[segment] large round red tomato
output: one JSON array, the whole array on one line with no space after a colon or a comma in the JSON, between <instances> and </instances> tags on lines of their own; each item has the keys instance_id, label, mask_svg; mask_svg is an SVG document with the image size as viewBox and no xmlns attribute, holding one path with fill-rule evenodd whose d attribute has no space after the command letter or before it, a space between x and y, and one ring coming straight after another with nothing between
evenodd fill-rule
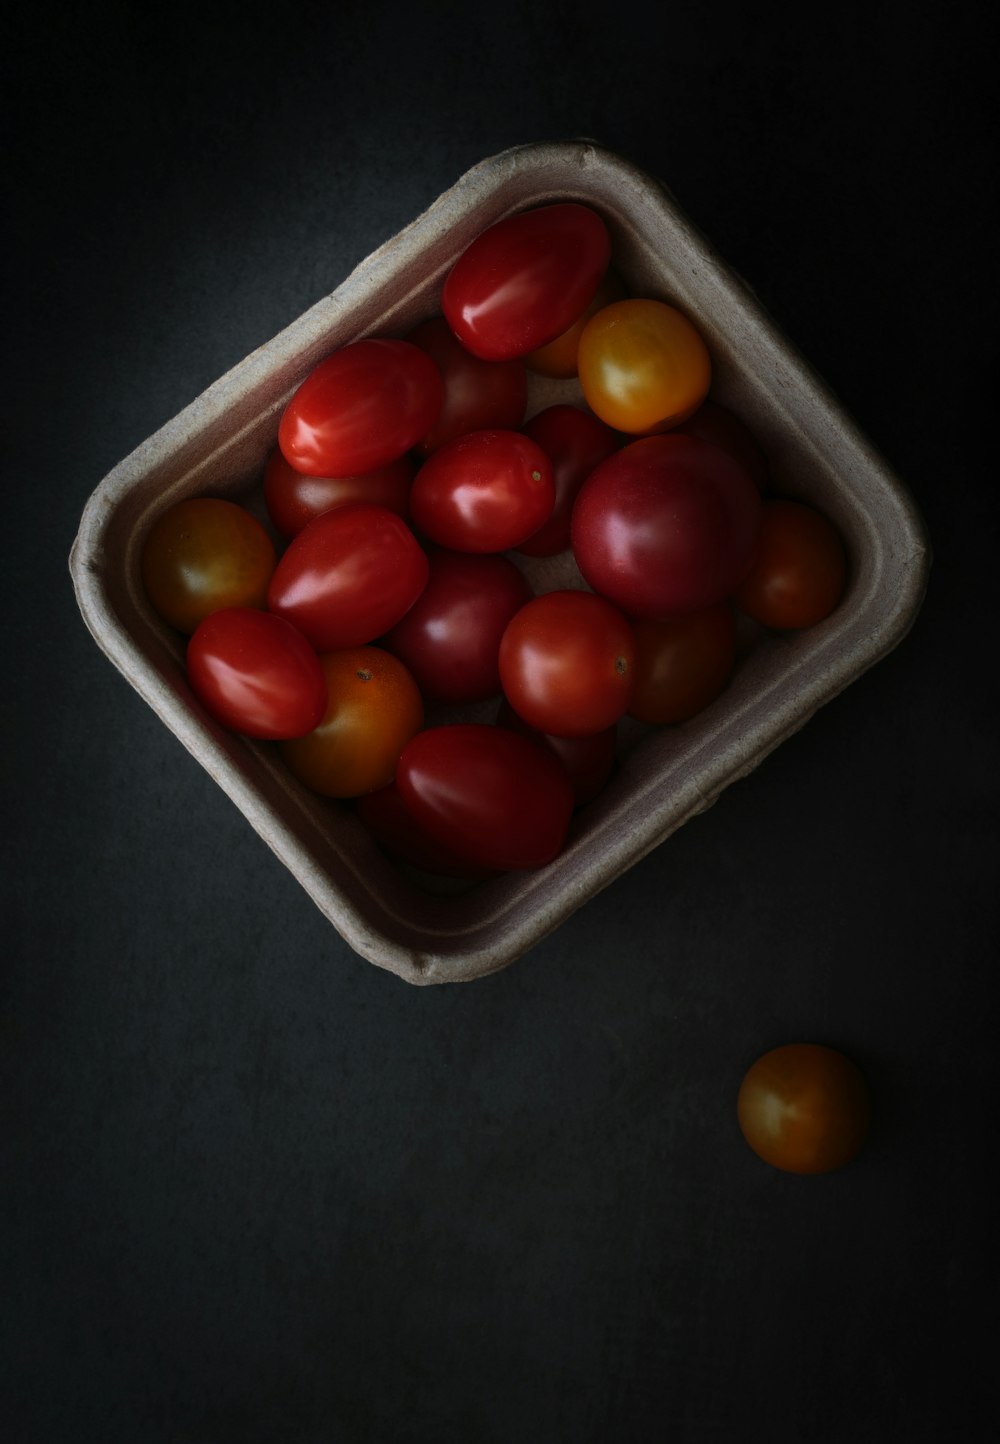
<instances>
[{"instance_id":1,"label":"large round red tomato","mask_svg":"<svg viewBox=\"0 0 1000 1444\"><path fill-rule=\"evenodd\" d=\"M371 471L399 458L425 436L440 414L444 392L440 370L424 351L403 340L365 339L342 348L321 362L306 378L288 404L279 424L279 446L291 466L301 473L323 477L351 476Z\"/></svg>"},{"instance_id":2,"label":"large round red tomato","mask_svg":"<svg viewBox=\"0 0 1000 1444\"><path fill-rule=\"evenodd\" d=\"M527 402L527 378L523 363L517 359L502 362L485 361L465 350L442 316L419 325L406 339L427 353L440 369L444 384L444 400L438 419L415 449L425 456L447 443L470 432L486 429L517 429L523 420Z\"/></svg>"},{"instance_id":3,"label":"large round red tomato","mask_svg":"<svg viewBox=\"0 0 1000 1444\"><path fill-rule=\"evenodd\" d=\"M424 589L428 573L428 559L404 521L393 513L381 507L351 504L316 517L292 540L274 572L268 592L268 607L297 626L318 651L330 651L371 642L398 622Z\"/></svg>"},{"instance_id":4,"label":"large round red tomato","mask_svg":"<svg viewBox=\"0 0 1000 1444\"><path fill-rule=\"evenodd\" d=\"M841 1052L819 1044L794 1044L778 1047L757 1059L745 1075L737 1098L738 1123L750 1147L766 1162L779 1169L800 1174L818 1174L832 1171L849 1161L860 1150L869 1130L870 1104L867 1083L857 1066Z\"/></svg>"},{"instance_id":5,"label":"large round red tomato","mask_svg":"<svg viewBox=\"0 0 1000 1444\"><path fill-rule=\"evenodd\" d=\"M444 284L441 306L452 330L468 351L486 360L504 360L521 357L557 338L572 325L592 300L610 260L610 239L604 222L591 208L575 203L557 203L507 217L479 235L454 265Z\"/></svg>"},{"instance_id":6,"label":"large round red tomato","mask_svg":"<svg viewBox=\"0 0 1000 1444\"><path fill-rule=\"evenodd\" d=\"M424 591L400 622L382 638L380 644L400 658L408 667L428 700L454 705L476 702L496 695L500 690L498 654L503 631L516 612L533 595L529 583L515 565L502 555L478 555L441 551L429 555L429 578Z\"/></svg>"},{"instance_id":7,"label":"large round red tomato","mask_svg":"<svg viewBox=\"0 0 1000 1444\"><path fill-rule=\"evenodd\" d=\"M613 430L590 414L570 405L557 404L535 415L524 427L524 433L539 445L552 461L556 500L551 515L541 528L516 548L524 554L531 556L552 556L570 546L570 520L575 499L583 483L598 464L618 449L619 437Z\"/></svg>"},{"instance_id":8,"label":"large round red tomato","mask_svg":"<svg viewBox=\"0 0 1000 1444\"><path fill-rule=\"evenodd\" d=\"M190 635L205 617L223 608L263 607L276 560L274 546L261 524L245 508L223 499L194 498L176 503L155 520L145 543L140 566L147 596L160 617L179 631Z\"/></svg>"},{"instance_id":9,"label":"large round red tomato","mask_svg":"<svg viewBox=\"0 0 1000 1444\"><path fill-rule=\"evenodd\" d=\"M457 724L420 731L406 746L397 767L396 780L402 798L421 826L449 848L460 852L470 861L499 871L541 867L553 860L563 846L574 805L573 790L564 768L548 750L526 737L498 727L479 724Z\"/></svg>"},{"instance_id":10,"label":"large round red tomato","mask_svg":"<svg viewBox=\"0 0 1000 1444\"><path fill-rule=\"evenodd\" d=\"M439 449L419 468L410 496L411 515L415 528L441 547L466 552L499 552L515 547L532 535L550 517L556 496L551 463L544 451L528 437L512 431L488 430L469 434Z\"/></svg>"},{"instance_id":11,"label":"large round red tomato","mask_svg":"<svg viewBox=\"0 0 1000 1444\"><path fill-rule=\"evenodd\" d=\"M753 558L761 506L758 490L744 468L730 455L710 443L689 436L665 435L635 441L602 463L583 485L575 505L571 525L572 546L578 565L588 583L630 615L654 618L708 607L728 597L747 573Z\"/></svg>"},{"instance_id":12,"label":"large round red tomato","mask_svg":"<svg viewBox=\"0 0 1000 1444\"><path fill-rule=\"evenodd\" d=\"M317 656L301 633L287 621L264 611L248 608L233 608L215 612L201 622L187 645L187 669L191 687L208 712L227 728L258 739L277 740L302 736L316 726L323 714L327 696L326 684Z\"/></svg>"},{"instance_id":13,"label":"large round red tomato","mask_svg":"<svg viewBox=\"0 0 1000 1444\"><path fill-rule=\"evenodd\" d=\"M268 513L275 528L285 536L296 536L311 520L325 512L350 503L363 503L385 507L404 518L408 516L408 500L414 469L412 461L404 456L374 471L351 477L315 477L302 474L289 465L279 448L274 449L265 469L264 494Z\"/></svg>"},{"instance_id":14,"label":"large round red tomato","mask_svg":"<svg viewBox=\"0 0 1000 1444\"><path fill-rule=\"evenodd\" d=\"M735 600L742 611L763 626L780 630L808 628L823 620L835 609L845 588L847 568L845 549L836 528L823 514L804 504L775 498L764 503L757 546L751 569L735 592Z\"/></svg>"}]
</instances>

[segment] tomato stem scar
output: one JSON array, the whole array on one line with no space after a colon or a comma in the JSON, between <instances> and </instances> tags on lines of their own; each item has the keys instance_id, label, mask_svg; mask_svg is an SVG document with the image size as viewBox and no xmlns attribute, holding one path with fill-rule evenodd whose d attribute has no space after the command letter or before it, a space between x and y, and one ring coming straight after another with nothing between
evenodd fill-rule
<instances>
[{"instance_id":1,"label":"tomato stem scar","mask_svg":"<svg viewBox=\"0 0 1000 1444\"><path fill-rule=\"evenodd\" d=\"M628 664L627 659L623 656L619 655L616 659L615 664L615 669L619 675L625 675L628 669Z\"/></svg>"},{"instance_id":2,"label":"tomato stem scar","mask_svg":"<svg viewBox=\"0 0 1000 1444\"><path fill-rule=\"evenodd\" d=\"M370 670L362 668L357 670L356 674L359 679L363 681L368 681L372 679L373 674Z\"/></svg>"}]
</instances>

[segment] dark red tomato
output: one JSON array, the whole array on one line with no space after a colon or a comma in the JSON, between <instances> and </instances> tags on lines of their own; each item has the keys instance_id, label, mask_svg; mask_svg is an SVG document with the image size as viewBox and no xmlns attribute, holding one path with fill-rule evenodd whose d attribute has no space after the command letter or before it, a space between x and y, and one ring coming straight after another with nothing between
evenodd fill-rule
<instances>
[{"instance_id":1,"label":"dark red tomato","mask_svg":"<svg viewBox=\"0 0 1000 1444\"><path fill-rule=\"evenodd\" d=\"M764 502L756 552L752 567L733 595L741 610L763 626L781 630L806 628L826 618L838 605L846 583L847 564L843 544L835 527L824 515L810 507L793 501L775 499Z\"/></svg>"},{"instance_id":2,"label":"dark red tomato","mask_svg":"<svg viewBox=\"0 0 1000 1444\"><path fill-rule=\"evenodd\" d=\"M768 484L768 465L764 454L752 432L740 418L723 406L709 399L685 422L675 429L675 434L685 434L713 443L726 451L742 464L760 490L764 490Z\"/></svg>"},{"instance_id":3,"label":"dark red tomato","mask_svg":"<svg viewBox=\"0 0 1000 1444\"><path fill-rule=\"evenodd\" d=\"M479 879L494 875L496 870L471 863L466 857L437 841L419 824L402 799L396 784L392 782L387 786L358 798L357 810L360 819L384 849L392 856L424 872L447 878Z\"/></svg>"},{"instance_id":4,"label":"dark red tomato","mask_svg":"<svg viewBox=\"0 0 1000 1444\"><path fill-rule=\"evenodd\" d=\"M442 316L421 324L407 339L426 352L440 369L444 383L444 402L438 419L416 449L424 457L443 445L473 431L488 429L517 429L523 420L527 401L527 378L524 364L518 360L498 362L485 361L467 351L456 338Z\"/></svg>"},{"instance_id":5,"label":"dark red tomato","mask_svg":"<svg viewBox=\"0 0 1000 1444\"><path fill-rule=\"evenodd\" d=\"M777 1168L799 1174L821 1174L840 1167L856 1155L867 1137L870 1120L870 1101L866 1081L857 1066L840 1051L817 1044L793 1044L779 1047L759 1058L745 1074L738 1096L738 1123L749 1145L763 1160Z\"/></svg>"},{"instance_id":6,"label":"dark red tomato","mask_svg":"<svg viewBox=\"0 0 1000 1444\"><path fill-rule=\"evenodd\" d=\"M727 602L701 611L659 619L637 619L634 623L636 641L635 684L628 714L649 724L680 723L698 714L722 693L734 668L736 651L736 614Z\"/></svg>"},{"instance_id":7,"label":"dark red tomato","mask_svg":"<svg viewBox=\"0 0 1000 1444\"><path fill-rule=\"evenodd\" d=\"M601 464L581 488L572 516L571 535L574 554L587 583L632 616L656 617L706 608L726 598L746 575L753 557L761 506L758 490L744 468L722 449L696 438L671 434L634 441Z\"/></svg>"},{"instance_id":8,"label":"dark red tomato","mask_svg":"<svg viewBox=\"0 0 1000 1444\"><path fill-rule=\"evenodd\" d=\"M215 612L200 623L187 645L187 670L192 689L207 711L222 725L250 737L271 740L295 738L311 731L322 717L327 699L326 684L318 657L300 632L284 619L256 609L234 608Z\"/></svg>"},{"instance_id":9,"label":"dark red tomato","mask_svg":"<svg viewBox=\"0 0 1000 1444\"><path fill-rule=\"evenodd\" d=\"M295 536L312 520L325 512L350 503L364 503L384 507L406 520L410 487L414 472L413 462L406 455L374 471L351 477L312 477L296 472L285 459L279 448L274 449L266 467L264 485L265 501L270 518L276 529L287 537Z\"/></svg>"},{"instance_id":10,"label":"dark red tomato","mask_svg":"<svg viewBox=\"0 0 1000 1444\"><path fill-rule=\"evenodd\" d=\"M505 696L519 716L536 730L565 738L586 736L611 728L628 708L632 690L635 642L631 625L611 603L593 593L563 589L536 598L523 606L507 627L500 645L500 674Z\"/></svg>"},{"instance_id":11,"label":"dark red tomato","mask_svg":"<svg viewBox=\"0 0 1000 1444\"><path fill-rule=\"evenodd\" d=\"M498 657L501 638L510 619L532 596L531 586L515 565L503 556L437 551L429 556L429 581L420 597L396 626L382 638L381 645L405 662L427 700L454 705L476 702L495 696L501 690Z\"/></svg>"},{"instance_id":12,"label":"dark red tomato","mask_svg":"<svg viewBox=\"0 0 1000 1444\"><path fill-rule=\"evenodd\" d=\"M575 322L593 298L610 260L610 239L604 222L592 209L576 203L560 203L531 210L504 219L479 235L454 265L445 282L441 305L450 327L468 351L484 359L497 361L521 357L557 338Z\"/></svg>"},{"instance_id":13,"label":"dark red tomato","mask_svg":"<svg viewBox=\"0 0 1000 1444\"><path fill-rule=\"evenodd\" d=\"M446 846L463 854L470 862L500 870L538 868L553 860L564 844L574 804L572 787L565 770L550 751L528 738L500 728L479 724L458 724L424 730L406 745L397 767L396 782L403 800L420 825Z\"/></svg>"},{"instance_id":14,"label":"dark red tomato","mask_svg":"<svg viewBox=\"0 0 1000 1444\"><path fill-rule=\"evenodd\" d=\"M182 633L191 634L205 617L226 607L264 607L267 589L276 561L274 546L263 527L246 509L232 502L214 498L192 498L173 505L155 520L144 545L141 562L143 584L151 604L162 619Z\"/></svg>"},{"instance_id":15,"label":"dark red tomato","mask_svg":"<svg viewBox=\"0 0 1000 1444\"><path fill-rule=\"evenodd\" d=\"M488 430L469 434L436 451L419 470L412 486L410 504L414 527L436 544L452 550L482 553L499 552L515 547L532 535L550 517L556 496L551 463L542 449L531 439L514 431Z\"/></svg>"},{"instance_id":16,"label":"dark red tomato","mask_svg":"<svg viewBox=\"0 0 1000 1444\"><path fill-rule=\"evenodd\" d=\"M279 447L291 466L300 473L322 477L352 476L372 471L398 459L425 436L440 414L444 392L440 370L423 350L403 340L366 339L341 348L318 365L307 377L289 403L279 425Z\"/></svg>"},{"instance_id":17,"label":"dark red tomato","mask_svg":"<svg viewBox=\"0 0 1000 1444\"><path fill-rule=\"evenodd\" d=\"M550 749L565 767L573 788L576 806L581 806L596 797L609 780L615 763L617 743L617 729L613 726L601 732L585 737L565 738L539 732L524 722L504 698L497 716L496 725L539 740Z\"/></svg>"},{"instance_id":18,"label":"dark red tomato","mask_svg":"<svg viewBox=\"0 0 1000 1444\"><path fill-rule=\"evenodd\" d=\"M570 522L573 505L583 483L598 464L618 449L620 439L617 433L589 413L561 403L536 414L524 427L524 433L537 443L552 461L556 500L550 518L538 531L517 547L518 551L530 556L552 556L570 546Z\"/></svg>"},{"instance_id":19,"label":"dark red tomato","mask_svg":"<svg viewBox=\"0 0 1000 1444\"><path fill-rule=\"evenodd\" d=\"M353 504L325 513L308 524L290 544L275 569L268 593L268 608L296 625L318 651L331 651L369 643L396 624L422 592L428 576L428 559L405 522L385 508Z\"/></svg>"}]
</instances>

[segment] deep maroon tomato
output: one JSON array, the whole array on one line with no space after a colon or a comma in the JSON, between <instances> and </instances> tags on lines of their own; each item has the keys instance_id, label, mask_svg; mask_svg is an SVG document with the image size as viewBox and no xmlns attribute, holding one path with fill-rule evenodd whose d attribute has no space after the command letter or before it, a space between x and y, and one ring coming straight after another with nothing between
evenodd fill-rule
<instances>
[{"instance_id":1,"label":"deep maroon tomato","mask_svg":"<svg viewBox=\"0 0 1000 1444\"><path fill-rule=\"evenodd\" d=\"M351 476L371 471L399 458L425 436L440 414L444 392L440 370L424 351L403 340L365 339L342 348L321 362L306 378L288 404L279 424L279 447L291 466L300 473L322 477Z\"/></svg>"},{"instance_id":2,"label":"deep maroon tomato","mask_svg":"<svg viewBox=\"0 0 1000 1444\"><path fill-rule=\"evenodd\" d=\"M768 464L762 449L748 426L735 413L708 398L688 420L676 428L674 434L685 434L713 443L726 451L742 464L760 490L764 490L768 483Z\"/></svg>"},{"instance_id":3,"label":"deep maroon tomato","mask_svg":"<svg viewBox=\"0 0 1000 1444\"><path fill-rule=\"evenodd\" d=\"M425 456L466 433L487 429L517 429L523 420L527 401L527 378L524 364L517 359L501 362L485 361L466 350L454 335L443 316L419 325L406 339L427 353L440 369L444 384L444 402L438 419L415 449Z\"/></svg>"},{"instance_id":4,"label":"deep maroon tomato","mask_svg":"<svg viewBox=\"0 0 1000 1444\"><path fill-rule=\"evenodd\" d=\"M470 352L487 360L505 360L523 356L557 338L574 323L591 301L610 261L610 239L604 222L592 209L576 203L560 203L531 210L504 219L479 235L454 265L445 282L441 307L455 335Z\"/></svg>"},{"instance_id":5,"label":"deep maroon tomato","mask_svg":"<svg viewBox=\"0 0 1000 1444\"><path fill-rule=\"evenodd\" d=\"M268 584L276 564L275 548L261 524L241 505L218 498L191 498L173 505L157 517L146 539L141 560L142 579L148 598L160 617L179 631L190 635L205 617L226 607L264 607Z\"/></svg>"},{"instance_id":6,"label":"deep maroon tomato","mask_svg":"<svg viewBox=\"0 0 1000 1444\"><path fill-rule=\"evenodd\" d=\"M750 1147L766 1162L780 1169L799 1174L821 1174L843 1166L859 1151L869 1133L870 1101L866 1081L857 1066L840 1051L818 1044L792 1044L776 1048L759 1058L746 1073L739 1092L737 1107L739 1125Z\"/></svg>"},{"instance_id":7,"label":"deep maroon tomato","mask_svg":"<svg viewBox=\"0 0 1000 1444\"><path fill-rule=\"evenodd\" d=\"M552 556L570 546L570 522L573 505L583 483L598 464L618 449L620 439L617 433L589 413L569 405L559 404L538 413L523 428L525 433L540 446L552 461L556 500L550 519L516 549L528 556Z\"/></svg>"},{"instance_id":8,"label":"deep maroon tomato","mask_svg":"<svg viewBox=\"0 0 1000 1444\"><path fill-rule=\"evenodd\" d=\"M482 701L500 692L498 656L501 638L510 619L532 596L531 586L515 565L503 556L437 551L429 555L429 578L424 591L399 624L382 638L381 644L406 664L427 700L454 705Z\"/></svg>"},{"instance_id":9,"label":"deep maroon tomato","mask_svg":"<svg viewBox=\"0 0 1000 1444\"><path fill-rule=\"evenodd\" d=\"M507 700L503 698L497 716L496 725L539 740L554 753L566 769L573 788L576 806L581 806L596 797L609 780L615 763L617 744L617 729L613 726L604 731L583 737L567 738L559 737L533 729L518 716Z\"/></svg>"},{"instance_id":10,"label":"deep maroon tomato","mask_svg":"<svg viewBox=\"0 0 1000 1444\"><path fill-rule=\"evenodd\" d=\"M506 629L500 647L500 674L505 696L519 716L538 731L564 737L580 737L603 731L615 724L628 708L632 690L635 643L632 627L617 609L603 598L581 590L561 590L535 598L520 609Z\"/></svg>"},{"instance_id":11,"label":"deep maroon tomato","mask_svg":"<svg viewBox=\"0 0 1000 1444\"><path fill-rule=\"evenodd\" d=\"M602 463L583 485L574 508L571 529L572 547L580 569L590 586L631 615L653 618L710 607L728 596L747 573L753 557L760 514L760 494L746 471L733 457L712 444L692 437L669 434L635 441Z\"/></svg>"},{"instance_id":12,"label":"deep maroon tomato","mask_svg":"<svg viewBox=\"0 0 1000 1444\"><path fill-rule=\"evenodd\" d=\"M371 472L351 477L311 477L295 471L286 460L279 448L275 448L267 464L264 483L265 502L272 522L277 530L287 537L296 536L309 522L325 512L350 503L362 503L384 507L407 519L409 492L414 472L413 462L406 455Z\"/></svg>"},{"instance_id":13,"label":"deep maroon tomato","mask_svg":"<svg viewBox=\"0 0 1000 1444\"><path fill-rule=\"evenodd\" d=\"M843 544L835 527L823 514L804 504L776 498L764 503L757 547L752 567L733 596L741 610L761 625L780 630L805 628L817 624L831 613L840 601L846 582L847 564Z\"/></svg>"},{"instance_id":14,"label":"deep maroon tomato","mask_svg":"<svg viewBox=\"0 0 1000 1444\"><path fill-rule=\"evenodd\" d=\"M726 601L706 610L659 619L636 619L634 626L636 641L635 684L628 714L649 724L679 723L697 715L723 692L734 667L736 651L736 618L732 607Z\"/></svg>"},{"instance_id":15,"label":"deep maroon tomato","mask_svg":"<svg viewBox=\"0 0 1000 1444\"><path fill-rule=\"evenodd\" d=\"M542 449L528 437L512 431L488 430L469 434L439 449L419 468L409 498L414 527L439 546L458 551L486 553L503 551L517 546L534 533L550 517L556 496L551 463Z\"/></svg>"},{"instance_id":16,"label":"deep maroon tomato","mask_svg":"<svg viewBox=\"0 0 1000 1444\"><path fill-rule=\"evenodd\" d=\"M444 845L463 854L471 862L500 870L535 868L551 862L563 846L574 805L573 790L564 768L547 749L528 738L500 728L481 724L457 724L424 730L406 745L397 767L396 782L403 800L420 825Z\"/></svg>"},{"instance_id":17,"label":"deep maroon tomato","mask_svg":"<svg viewBox=\"0 0 1000 1444\"><path fill-rule=\"evenodd\" d=\"M369 643L396 624L421 593L428 577L428 559L404 521L385 508L353 504L325 513L309 523L289 545L274 572L268 593L268 608L296 625L318 651L332 651Z\"/></svg>"},{"instance_id":18,"label":"deep maroon tomato","mask_svg":"<svg viewBox=\"0 0 1000 1444\"><path fill-rule=\"evenodd\" d=\"M327 697L326 684L319 660L305 638L289 621L259 610L239 607L215 612L201 622L187 645L187 667L191 688L209 713L224 726L250 737L271 740L297 738L315 728L323 714Z\"/></svg>"},{"instance_id":19,"label":"deep maroon tomato","mask_svg":"<svg viewBox=\"0 0 1000 1444\"><path fill-rule=\"evenodd\" d=\"M419 824L402 799L396 784L392 782L385 787L360 797L357 806L358 816L383 848L392 856L424 872L447 878L480 879L494 875L497 870L472 863L465 856L437 841Z\"/></svg>"}]
</instances>

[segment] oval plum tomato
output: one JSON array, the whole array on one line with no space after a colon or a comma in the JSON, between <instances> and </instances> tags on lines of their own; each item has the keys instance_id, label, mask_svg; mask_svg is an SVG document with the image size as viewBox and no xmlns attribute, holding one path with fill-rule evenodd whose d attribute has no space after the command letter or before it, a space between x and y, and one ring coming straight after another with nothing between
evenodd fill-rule
<instances>
[{"instance_id":1,"label":"oval plum tomato","mask_svg":"<svg viewBox=\"0 0 1000 1444\"><path fill-rule=\"evenodd\" d=\"M313 369L288 403L279 425L279 447L290 465L300 473L322 477L352 476L374 470L398 459L425 436L440 414L444 392L440 370L424 351L403 340L365 339L339 349Z\"/></svg>"},{"instance_id":2,"label":"oval plum tomato","mask_svg":"<svg viewBox=\"0 0 1000 1444\"><path fill-rule=\"evenodd\" d=\"M207 711L222 725L252 738L275 740L298 737L316 727L326 704L326 686L318 658L304 637L288 622L267 612L249 608L235 608L217 611L202 621L187 644L187 672L192 689Z\"/></svg>"},{"instance_id":3,"label":"oval plum tomato","mask_svg":"<svg viewBox=\"0 0 1000 1444\"><path fill-rule=\"evenodd\" d=\"M573 789L575 805L579 807L592 800L602 791L610 777L615 763L617 744L617 728L613 726L601 732L584 737L564 738L540 732L532 728L518 716L507 700L503 698L495 724L542 742L554 754L566 769Z\"/></svg>"},{"instance_id":4,"label":"oval plum tomato","mask_svg":"<svg viewBox=\"0 0 1000 1444\"><path fill-rule=\"evenodd\" d=\"M570 546L570 522L573 505L582 484L599 463L619 448L619 436L592 415L572 406L560 403L537 414L524 426L524 433L539 445L552 462L556 499L551 515L541 528L516 548L522 553L534 557L555 555Z\"/></svg>"},{"instance_id":5,"label":"oval plum tomato","mask_svg":"<svg viewBox=\"0 0 1000 1444\"><path fill-rule=\"evenodd\" d=\"M761 504L756 486L736 460L714 445L692 437L669 434L635 441L603 462L583 485L574 508L571 527L572 548L583 576L594 589L632 616L657 617L705 608L725 599L745 576L753 558Z\"/></svg>"},{"instance_id":6,"label":"oval plum tomato","mask_svg":"<svg viewBox=\"0 0 1000 1444\"><path fill-rule=\"evenodd\" d=\"M414 472L413 462L406 455L374 471L351 477L312 477L296 472L285 459L279 448L274 449L265 469L264 496L269 516L276 529L287 537L296 536L311 520L325 512L350 503L365 503L384 507L407 519L409 492Z\"/></svg>"},{"instance_id":7,"label":"oval plum tomato","mask_svg":"<svg viewBox=\"0 0 1000 1444\"><path fill-rule=\"evenodd\" d=\"M840 1051L817 1044L790 1044L775 1049L759 1058L746 1073L739 1091L737 1107L739 1125L750 1147L766 1162L782 1170L800 1174L821 1174L840 1167L856 1155L867 1137L870 1120L870 1101L866 1081L857 1066Z\"/></svg>"},{"instance_id":8,"label":"oval plum tomato","mask_svg":"<svg viewBox=\"0 0 1000 1444\"><path fill-rule=\"evenodd\" d=\"M609 728L626 712L632 692L635 642L631 625L611 603L587 591L564 590L550 592L525 604L508 625L500 645L500 674L505 696L519 716L538 731L564 737L586 736Z\"/></svg>"},{"instance_id":9,"label":"oval plum tomato","mask_svg":"<svg viewBox=\"0 0 1000 1444\"><path fill-rule=\"evenodd\" d=\"M587 324L580 339L578 354L579 378L586 402L598 417L617 430L634 434L667 429L686 420L703 404L712 378L709 352L699 332L680 310L656 300L631 299L617 302L598 312Z\"/></svg>"},{"instance_id":10,"label":"oval plum tomato","mask_svg":"<svg viewBox=\"0 0 1000 1444\"><path fill-rule=\"evenodd\" d=\"M556 203L505 218L479 235L453 266L443 286L442 309L451 329L468 351L486 360L501 361L523 356L560 336L580 316L593 297L610 260L610 238L603 220L591 209L577 203Z\"/></svg>"},{"instance_id":11,"label":"oval plum tomato","mask_svg":"<svg viewBox=\"0 0 1000 1444\"><path fill-rule=\"evenodd\" d=\"M541 867L554 859L564 844L573 808L573 790L564 768L552 753L529 738L485 724L455 724L421 731L406 745L397 767L396 782L403 800L420 825L444 845L463 854L470 861L499 871Z\"/></svg>"},{"instance_id":12,"label":"oval plum tomato","mask_svg":"<svg viewBox=\"0 0 1000 1444\"><path fill-rule=\"evenodd\" d=\"M676 433L689 435L713 443L729 453L742 464L760 490L767 488L769 478L767 460L753 433L739 417L718 403L708 398L691 417L676 428Z\"/></svg>"},{"instance_id":13,"label":"oval plum tomato","mask_svg":"<svg viewBox=\"0 0 1000 1444\"><path fill-rule=\"evenodd\" d=\"M405 662L427 700L454 705L483 701L501 691L498 657L501 638L510 619L533 594L529 583L513 563L503 556L440 551L429 554L429 579L422 594L398 624L381 639L381 645Z\"/></svg>"},{"instance_id":14,"label":"oval plum tomato","mask_svg":"<svg viewBox=\"0 0 1000 1444\"><path fill-rule=\"evenodd\" d=\"M778 630L799 629L815 625L833 612L840 600L846 583L847 564L843 544L835 527L823 514L799 502L775 499L764 502L755 557L749 572L736 590L733 598L743 612L761 625Z\"/></svg>"},{"instance_id":15,"label":"oval plum tomato","mask_svg":"<svg viewBox=\"0 0 1000 1444\"><path fill-rule=\"evenodd\" d=\"M635 684L628 712L637 719L648 724L676 724L694 717L720 695L732 674L736 653L736 619L732 607L726 602L700 611L654 620L637 618L633 624L636 638Z\"/></svg>"},{"instance_id":16,"label":"oval plum tomato","mask_svg":"<svg viewBox=\"0 0 1000 1444\"><path fill-rule=\"evenodd\" d=\"M442 316L421 324L409 335L408 340L426 352L440 369L444 384L444 401L439 417L416 449L423 456L469 432L487 429L517 429L523 420L527 401L527 378L523 363L517 359L500 362L485 361L469 353L456 338Z\"/></svg>"},{"instance_id":17,"label":"oval plum tomato","mask_svg":"<svg viewBox=\"0 0 1000 1444\"><path fill-rule=\"evenodd\" d=\"M240 505L216 498L194 498L178 503L157 517L144 544L141 566L143 584L151 604L162 619L182 633L191 634L205 617L226 607L265 607L267 588L276 563L275 548L261 524Z\"/></svg>"},{"instance_id":18,"label":"oval plum tomato","mask_svg":"<svg viewBox=\"0 0 1000 1444\"><path fill-rule=\"evenodd\" d=\"M586 324L597 311L626 296L625 286L615 272L609 269L603 277L591 302L571 326L554 340L524 357L524 364L529 370L537 374L556 379L568 379L577 375L578 351L580 337Z\"/></svg>"},{"instance_id":19,"label":"oval plum tomato","mask_svg":"<svg viewBox=\"0 0 1000 1444\"><path fill-rule=\"evenodd\" d=\"M464 436L433 453L418 471L411 490L410 507L414 526L430 540L450 550L485 553L500 552L515 547L532 535L550 517L556 497L551 464L545 452L527 436L504 430L485 430Z\"/></svg>"},{"instance_id":20,"label":"oval plum tomato","mask_svg":"<svg viewBox=\"0 0 1000 1444\"><path fill-rule=\"evenodd\" d=\"M292 540L276 568L268 592L268 608L296 625L319 652L367 644L396 624L420 595L428 576L428 559L405 522L382 507L351 504L316 517Z\"/></svg>"},{"instance_id":21,"label":"oval plum tomato","mask_svg":"<svg viewBox=\"0 0 1000 1444\"><path fill-rule=\"evenodd\" d=\"M422 871L443 877L470 879L480 879L494 875L497 870L472 863L466 857L437 841L419 824L402 799L396 784L392 782L385 787L359 797L357 806L358 816L386 852L392 856Z\"/></svg>"},{"instance_id":22,"label":"oval plum tomato","mask_svg":"<svg viewBox=\"0 0 1000 1444\"><path fill-rule=\"evenodd\" d=\"M308 734L283 744L282 753L292 773L310 789L324 796L341 798L354 797L382 787L392 780L401 750L422 725L423 708L419 690L403 663L378 647L359 647L325 654L320 658L328 699L320 720Z\"/></svg>"}]
</instances>

